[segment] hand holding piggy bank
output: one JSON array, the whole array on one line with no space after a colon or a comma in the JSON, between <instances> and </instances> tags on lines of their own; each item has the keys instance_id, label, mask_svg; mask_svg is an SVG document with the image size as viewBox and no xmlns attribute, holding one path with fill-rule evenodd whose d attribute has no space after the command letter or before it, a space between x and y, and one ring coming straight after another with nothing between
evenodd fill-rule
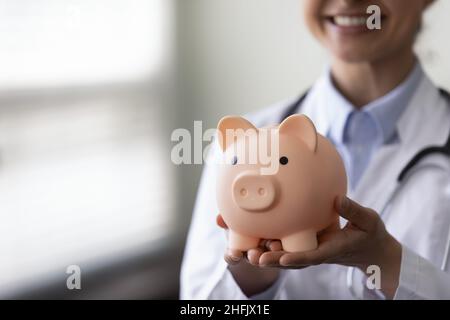
<instances>
[{"instance_id":1,"label":"hand holding piggy bank","mask_svg":"<svg viewBox=\"0 0 450 320\"><path fill-rule=\"evenodd\" d=\"M217 197L219 212L229 229L228 245L230 249L245 251L253 248L257 248L261 239L280 239L285 252L300 252L317 248L317 232L338 223L338 215L334 208L334 198L346 195L347 189L347 178L342 160L333 145L324 137L316 132L315 126L307 116L297 114L287 118L278 126L257 129L250 122L240 117L225 117L218 123L219 143L226 162L220 165L218 172ZM270 156L276 155L277 169L270 174L263 174L266 163L262 163L260 157L255 161L246 161L255 158L256 153L261 154L262 149Z\"/></svg>"}]
</instances>

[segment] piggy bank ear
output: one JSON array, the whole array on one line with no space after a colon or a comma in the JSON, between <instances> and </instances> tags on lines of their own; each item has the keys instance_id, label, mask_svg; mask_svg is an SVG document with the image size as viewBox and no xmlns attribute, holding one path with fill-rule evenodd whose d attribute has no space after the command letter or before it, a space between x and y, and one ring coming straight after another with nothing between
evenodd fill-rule
<instances>
[{"instance_id":1,"label":"piggy bank ear","mask_svg":"<svg viewBox=\"0 0 450 320\"><path fill-rule=\"evenodd\" d=\"M242 130L246 131L250 129L257 131L257 128L250 123L250 122L243 118L238 116L226 116L219 121L217 129L218 131L218 138L220 147L223 152L228 148L228 146L235 142L236 133L234 135L235 130ZM228 133L228 139L227 136L227 131Z\"/></svg>"},{"instance_id":2,"label":"piggy bank ear","mask_svg":"<svg viewBox=\"0 0 450 320\"><path fill-rule=\"evenodd\" d=\"M286 134L295 136L303 141L312 152L315 152L317 148L317 141L318 141L316 129L312 121L306 115L295 114L287 118L280 124L279 129L279 134Z\"/></svg>"}]
</instances>

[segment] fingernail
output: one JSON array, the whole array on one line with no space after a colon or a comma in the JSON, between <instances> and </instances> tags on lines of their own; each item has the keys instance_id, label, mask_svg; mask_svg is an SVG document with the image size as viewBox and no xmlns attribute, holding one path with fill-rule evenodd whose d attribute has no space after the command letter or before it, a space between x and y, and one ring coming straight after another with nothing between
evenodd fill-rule
<instances>
[{"instance_id":1,"label":"fingernail","mask_svg":"<svg viewBox=\"0 0 450 320\"><path fill-rule=\"evenodd\" d=\"M281 260L280 259L279 265L280 263L280 266L287 267L291 265L288 263L286 263Z\"/></svg>"},{"instance_id":2,"label":"fingernail","mask_svg":"<svg viewBox=\"0 0 450 320\"><path fill-rule=\"evenodd\" d=\"M232 256L229 257L234 261L237 262L240 260L240 257Z\"/></svg>"}]
</instances>

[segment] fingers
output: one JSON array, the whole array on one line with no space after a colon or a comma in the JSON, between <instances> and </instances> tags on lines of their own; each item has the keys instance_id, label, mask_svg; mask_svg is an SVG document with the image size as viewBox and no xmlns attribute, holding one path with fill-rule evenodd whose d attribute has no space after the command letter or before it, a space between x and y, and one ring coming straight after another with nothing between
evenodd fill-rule
<instances>
[{"instance_id":1,"label":"fingers","mask_svg":"<svg viewBox=\"0 0 450 320\"><path fill-rule=\"evenodd\" d=\"M242 260L243 256L244 256L242 251L231 249L227 249L226 254L225 252L224 258L227 263L231 265L235 265L239 263Z\"/></svg>"},{"instance_id":2,"label":"fingers","mask_svg":"<svg viewBox=\"0 0 450 320\"><path fill-rule=\"evenodd\" d=\"M308 266L306 265L282 265L280 262L282 258L282 257L286 255L286 252L282 251L270 252L269 251L262 254L259 261L259 266L262 267L273 267L281 269L302 269L306 267Z\"/></svg>"},{"instance_id":3,"label":"fingers","mask_svg":"<svg viewBox=\"0 0 450 320\"><path fill-rule=\"evenodd\" d=\"M255 266L261 266L261 256L266 252L274 252L282 250L282 246L280 240L261 240L260 247L248 250L246 254L238 250L228 249L224 257L226 262L231 265L235 265L239 263L245 256L249 263ZM264 266L273 265L278 265L279 255L278 253L278 258L275 256L267 256L262 260L264 265Z\"/></svg>"},{"instance_id":4,"label":"fingers","mask_svg":"<svg viewBox=\"0 0 450 320\"><path fill-rule=\"evenodd\" d=\"M261 264L260 257L266 252L282 251L282 246L281 241L277 240L262 240L259 248L251 249L247 252L247 258L248 260L251 264L256 266Z\"/></svg>"},{"instance_id":5,"label":"fingers","mask_svg":"<svg viewBox=\"0 0 450 320\"><path fill-rule=\"evenodd\" d=\"M282 249L282 245L280 240L266 240L264 244L264 246L267 250L272 251L281 251Z\"/></svg>"},{"instance_id":6,"label":"fingers","mask_svg":"<svg viewBox=\"0 0 450 320\"><path fill-rule=\"evenodd\" d=\"M248 250L246 256L249 263L255 266L266 267L291 268L299 269L311 265L316 265L324 262L332 256L339 252L339 248L331 242L330 244L325 244L317 249L309 252L291 253L287 253L281 250L269 250L272 249L281 249L281 242L277 241L266 241L262 243L262 247L252 249ZM233 265L239 264L244 257L244 253L238 250L228 249L224 259L228 264Z\"/></svg>"},{"instance_id":7,"label":"fingers","mask_svg":"<svg viewBox=\"0 0 450 320\"><path fill-rule=\"evenodd\" d=\"M216 222L218 226L224 229L228 229L228 227L224 220L223 221L223 216L222 218L221 214L218 214L216 218Z\"/></svg>"},{"instance_id":8,"label":"fingers","mask_svg":"<svg viewBox=\"0 0 450 320\"><path fill-rule=\"evenodd\" d=\"M250 264L257 266L259 265L259 261L260 257L263 253L264 252L262 248L257 248L253 249L250 249L247 253L247 258Z\"/></svg>"},{"instance_id":9,"label":"fingers","mask_svg":"<svg viewBox=\"0 0 450 320\"><path fill-rule=\"evenodd\" d=\"M279 260L280 265L288 267L297 267L304 266L321 264L322 262L322 256L318 254L317 250L312 252L310 253L303 253L305 252L297 253L287 253L280 257L280 262Z\"/></svg>"},{"instance_id":10,"label":"fingers","mask_svg":"<svg viewBox=\"0 0 450 320\"><path fill-rule=\"evenodd\" d=\"M286 253L283 251L267 251L260 256L259 261L259 265L263 267L276 267L280 265L280 258Z\"/></svg>"},{"instance_id":11,"label":"fingers","mask_svg":"<svg viewBox=\"0 0 450 320\"><path fill-rule=\"evenodd\" d=\"M292 253L287 253L283 255L280 259L280 265L288 267L296 267L314 265L333 262L333 259L341 254L344 250L345 243L336 239L336 241L328 241L321 244L317 249L309 251L304 252Z\"/></svg>"},{"instance_id":12,"label":"fingers","mask_svg":"<svg viewBox=\"0 0 450 320\"><path fill-rule=\"evenodd\" d=\"M341 197L343 198L338 198L335 204L336 209L341 216L349 221L354 225L359 228L365 231L370 231L378 219L378 215L372 210L368 208L364 207L360 205L354 201L346 197Z\"/></svg>"}]
</instances>

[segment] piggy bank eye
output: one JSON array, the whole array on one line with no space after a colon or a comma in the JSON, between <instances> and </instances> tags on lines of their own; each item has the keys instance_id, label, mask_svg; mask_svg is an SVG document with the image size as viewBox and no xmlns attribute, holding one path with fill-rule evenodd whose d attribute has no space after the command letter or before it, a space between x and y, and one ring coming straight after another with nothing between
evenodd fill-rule
<instances>
[{"instance_id":1,"label":"piggy bank eye","mask_svg":"<svg viewBox=\"0 0 450 320\"><path fill-rule=\"evenodd\" d=\"M279 161L281 165L286 165L288 162L288 158L284 156L280 158Z\"/></svg>"},{"instance_id":2,"label":"piggy bank eye","mask_svg":"<svg viewBox=\"0 0 450 320\"><path fill-rule=\"evenodd\" d=\"M231 161L232 166L233 165L236 165L238 161L238 160L237 156L234 156Z\"/></svg>"}]
</instances>

